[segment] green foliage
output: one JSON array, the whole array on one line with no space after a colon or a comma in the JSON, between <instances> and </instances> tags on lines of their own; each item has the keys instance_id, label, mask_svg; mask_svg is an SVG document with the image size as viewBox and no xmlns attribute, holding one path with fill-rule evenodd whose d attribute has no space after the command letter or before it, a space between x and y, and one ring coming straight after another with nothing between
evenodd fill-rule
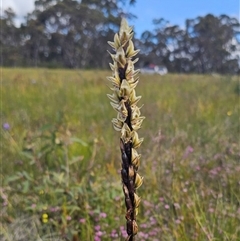
<instances>
[{"instance_id":1,"label":"green foliage","mask_svg":"<svg viewBox=\"0 0 240 241\"><path fill-rule=\"evenodd\" d=\"M80 71L35 69L2 69L2 110L1 117L3 125L1 135L2 144L1 163L2 168L0 198L2 204L0 240L60 240L66 237L72 241L78 234L79 240L124 240L125 235L124 218L125 209L120 180L120 165L119 143L110 121L114 114L106 96L109 92L105 78L111 72L97 71ZM143 115L148 117L143 124L143 129L139 130L141 136L145 137L141 161L140 170L144 177L144 185L138 192L142 199L138 217L139 231L138 236L139 240L156 240L201 241L205 240L236 241L240 235L239 222L239 205L240 201L239 182L239 97L236 93L237 78L229 76L187 75L146 76L142 75L137 90L144 98L144 106L141 110Z\"/></svg>"}]
</instances>

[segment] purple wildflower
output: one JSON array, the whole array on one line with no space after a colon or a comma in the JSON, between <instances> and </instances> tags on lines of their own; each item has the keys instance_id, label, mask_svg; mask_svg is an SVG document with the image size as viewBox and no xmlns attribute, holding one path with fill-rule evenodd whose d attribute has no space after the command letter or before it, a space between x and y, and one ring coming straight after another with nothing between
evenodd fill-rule
<instances>
[{"instance_id":1,"label":"purple wildflower","mask_svg":"<svg viewBox=\"0 0 240 241\"><path fill-rule=\"evenodd\" d=\"M107 214L103 212L101 212L99 216L101 217L99 218L106 218L107 216Z\"/></svg>"},{"instance_id":2,"label":"purple wildflower","mask_svg":"<svg viewBox=\"0 0 240 241\"><path fill-rule=\"evenodd\" d=\"M78 220L80 221L79 222L83 224L86 222L86 219L82 218Z\"/></svg>"},{"instance_id":3,"label":"purple wildflower","mask_svg":"<svg viewBox=\"0 0 240 241\"><path fill-rule=\"evenodd\" d=\"M4 122L2 126L4 130L9 130L10 128L10 127L9 123L6 122L5 124Z\"/></svg>"}]
</instances>

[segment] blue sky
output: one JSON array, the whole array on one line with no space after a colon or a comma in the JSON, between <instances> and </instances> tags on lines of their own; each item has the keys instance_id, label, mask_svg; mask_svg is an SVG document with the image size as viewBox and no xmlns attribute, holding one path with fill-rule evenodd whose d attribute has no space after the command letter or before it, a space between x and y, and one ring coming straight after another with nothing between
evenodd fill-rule
<instances>
[{"instance_id":1,"label":"blue sky","mask_svg":"<svg viewBox=\"0 0 240 241\"><path fill-rule=\"evenodd\" d=\"M198 16L203 16L209 13L219 16L221 14L225 14L240 19L240 0L137 0L134 6L125 5L125 10L128 10L137 16L137 19L128 22L134 26L136 36L139 37L141 33L145 30L152 30L153 28L152 20L157 18L163 18L168 21L172 24L176 24L184 28L184 23L186 19L190 19L195 18ZM17 20L17 24L19 25L24 16L29 12L33 11L34 5L34 0L0 0L0 8L5 9L11 6L18 16Z\"/></svg>"},{"instance_id":2,"label":"blue sky","mask_svg":"<svg viewBox=\"0 0 240 241\"><path fill-rule=\"evenodd\" d=\"M152 23L153 19L163 18L168 21L172 24L176 24L184 28L185 19L191 19L195 18L199 16L204 16L209 13L210 13L216 16L223 14L233 17L236 17L239 21L240 15L240 0L137 0L134 6L131 7L127 6L131 12L137 16L138 18L134 20L130 21L130 25L134 26L136 36L139 36L145 30L152 30L154 27Z\"/></svg>"}]
</instances>

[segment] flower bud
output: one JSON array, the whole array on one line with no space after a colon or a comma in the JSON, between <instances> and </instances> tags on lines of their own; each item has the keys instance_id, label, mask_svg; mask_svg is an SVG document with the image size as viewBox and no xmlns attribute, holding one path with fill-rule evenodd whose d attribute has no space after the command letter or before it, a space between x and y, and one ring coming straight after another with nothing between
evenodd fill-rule
<instances>
[{"instance_id":1,"label":"flower bud","mask_svg":"<svg viewBox=\"0 0 240 241\"><path fill-rule=\"evenodd\" d=\"M115 118L112 119L113 126L116 131L121 131L122 129L123 123L117 119Z\"/></svg>"},{"instance_id":2,"label":"flower bud","mask_svg":"<svg viewBox=\"0 0 240 241\"><path fill-rule=\"evenodd\" d=\"M137 172L135 179L135 188L137 189L142 185L143 181L143 177L141 177Z\"/></svg>"},{"instance_id":3,"label":"flower bud","mask_svg":"<svg viewBox=\"0 0 240 241\"><path fill-rule=\"evenodd\" d=\"M136 235L138 232L138 226L135 220L134 219L132 223L133 227L133 235Z\"/></svg>"},{"instance_id":4,"label":"flower bud","mask_svg":"<svg viewBox=\"0 0 240 241\"><path fill-rule=\"evenodd\" d=\"M135 192L134 195L134 202L135 208L138 208L141 201L141 199Z\"/></svg>"}]
</instances>

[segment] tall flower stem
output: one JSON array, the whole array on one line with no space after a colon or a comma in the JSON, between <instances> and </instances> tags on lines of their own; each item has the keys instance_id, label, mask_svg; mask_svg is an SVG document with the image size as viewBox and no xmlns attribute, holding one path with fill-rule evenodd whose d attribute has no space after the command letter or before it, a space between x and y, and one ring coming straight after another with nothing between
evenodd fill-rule
<instances>
[{"instance_id":1,"label":"tall flower stem","mask_svg":"<svg viewBox=\"0 0 240 241\"><path fill-rule=\"evenodd\" d=\"M107 42L114 49L114 54L110 54L113 61L110 65L112 72L112 76L107 77L111 84L112 95L108 94L112 106L117 112L117 118L112 119L113 126L115 130L120 132L120 146L122 162L121 176L122 182L122 186L125 199L126 213L125 217L126 219L126 228L128 236L126 241L134 241L134 238L138 231L138 226L136 221L136 217L138 213L138 209L140 202L140 198L136 193L136 189L142 185L143 179L138 173L141 155L137 151L137 150L143 141L143 138L139 138L137 132L140 128L144 117L141 116L140 109L137 105L142 96L136 96L135 89L139 81L138 74L140 70L134 70L134 65L138 60L136 57L133 61L132 59L140 50L134 50L134 45L132 41L133 31L124 18L122 20L119 32L115 34L113 42Z\"/></svg>"}]
</instances>

